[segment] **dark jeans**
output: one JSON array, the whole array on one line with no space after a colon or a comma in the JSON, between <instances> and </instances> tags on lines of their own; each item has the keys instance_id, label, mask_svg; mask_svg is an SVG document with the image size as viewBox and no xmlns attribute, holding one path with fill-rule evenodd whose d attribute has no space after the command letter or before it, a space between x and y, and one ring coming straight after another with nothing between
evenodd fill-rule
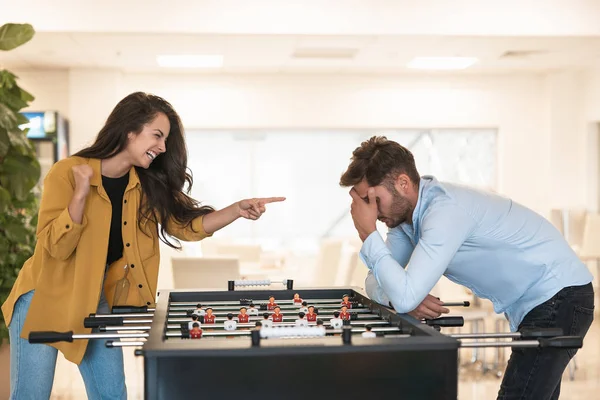
<instances>
[{"instance_id":1,"label":"dark jeans","mask_svg":"<svg viewBox=\"0 0 600 400\"><path fill-rule=\"evenodd\" d=\"M513 348L498 395L498 400L515 399L555 400L559 398L561 381L563 372L578 349L538 348ZM566 287L549 300L536 307L527 314L520 325L519 330L530 328L562 328L564 335L569 336L573 335L585 337L594 317L594 291L591 283L583 286Z\"/></svg>"}]
</instances>

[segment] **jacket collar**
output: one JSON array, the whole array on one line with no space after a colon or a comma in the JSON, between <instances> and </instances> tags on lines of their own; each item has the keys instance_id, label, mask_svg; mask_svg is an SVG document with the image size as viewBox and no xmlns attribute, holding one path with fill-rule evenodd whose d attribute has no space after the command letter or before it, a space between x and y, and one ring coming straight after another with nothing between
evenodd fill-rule
<instances>
[{"instance_id":1,"label":"jacket collar","mask_svg":"<svg viewBox=\"0 0 600 400\"><path fill-rule=\"evenodd\" d=\"M101 172L101 159L88 158L88 164L92 167L93 175L90 181L90 185L93 186L99 187L102 185ZM133 188L140 184L139 177L134 167L132 166L129 172L129 182L126 191Z\"/></svg>"}]
</instances>

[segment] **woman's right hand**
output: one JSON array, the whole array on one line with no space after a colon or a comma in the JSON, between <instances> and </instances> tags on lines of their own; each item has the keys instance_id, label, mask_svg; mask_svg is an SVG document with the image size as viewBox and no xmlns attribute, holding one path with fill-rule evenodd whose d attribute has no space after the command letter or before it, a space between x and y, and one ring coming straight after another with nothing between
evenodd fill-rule
<instances>
[{"instance_id":1,"label":"woman's right hand","mask_svg":"<svg viewBox=\"0 0 600 400\"><path fill-rule=\"evenodd\" d=\"M87 164L83 164L79 165L72 166L73 175L75 180L75 191L74 195L82 198L86 198L89 193L90 189L90 180L93 175L93 171L92 167Z\"/></svg>"}]
</instances>

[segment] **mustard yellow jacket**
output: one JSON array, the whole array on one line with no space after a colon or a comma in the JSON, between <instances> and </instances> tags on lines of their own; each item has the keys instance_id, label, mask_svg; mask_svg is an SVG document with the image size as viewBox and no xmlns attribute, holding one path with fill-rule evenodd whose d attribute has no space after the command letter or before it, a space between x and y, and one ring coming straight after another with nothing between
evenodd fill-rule
<instances>
[{"instance_id":1,"label":"mustard yellow jacket","mask_svg":"<svg viewBox=\"0 0 600 400\"><path fill-rule=\"evenodd\" d=\"M37 242L33 256L25 262L8 298L2 308L6 323L10 324L15 303L21 295L31 290L35 291L23 328L21 336L26 339L31 331L72 331L76 333L90 333L91 329L83 327L84 318L97 309L104 279L112 209L110 200L102 185L100 160L70 157L56 163L51 169L45 179L37 226ZM118 302L136 306L155 306L160 255L157 223L145 221L142 227L149 235L138 228L138 214L142 189L136 171L133 167L129 173L129 182L124 193L122 217L123 258L113 263L106 273L104 289L107 300L112 307L116 283L125 277L124 265L128 265L129 290L125 299ZM82 224L72 222L68 209L74 191L75 183L71 167L79 164L89 164L93 170L90 193L87 197ZM197 241L209 236L203 229L201 216L185 227L172 222L168 224L168 234L185 241ZM79 364L85 353L88 340L75 340L71 343L63 342L51 344L63 353L66 359Z\"/></svg>"}]
</instances>

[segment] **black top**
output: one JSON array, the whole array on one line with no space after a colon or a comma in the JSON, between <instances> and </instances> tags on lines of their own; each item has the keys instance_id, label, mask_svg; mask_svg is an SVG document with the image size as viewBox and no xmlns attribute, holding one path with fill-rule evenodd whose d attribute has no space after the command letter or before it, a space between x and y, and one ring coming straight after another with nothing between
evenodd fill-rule
<instances>
[{"instance_id":1,"label":"black top","mask_svg":"<svg viewBox=\"0 0 600 400\"><path fill-rule=\"evenodd\" d=\"M112 204L112 213L108 249L107 258L106 263L110 264L122 257L123 251L123 244L121 224L122 218L122 208L124 192L129 182L129 173L119 178L110 178L102 175L102 184Z\"/></svg>"}]
</instances>

